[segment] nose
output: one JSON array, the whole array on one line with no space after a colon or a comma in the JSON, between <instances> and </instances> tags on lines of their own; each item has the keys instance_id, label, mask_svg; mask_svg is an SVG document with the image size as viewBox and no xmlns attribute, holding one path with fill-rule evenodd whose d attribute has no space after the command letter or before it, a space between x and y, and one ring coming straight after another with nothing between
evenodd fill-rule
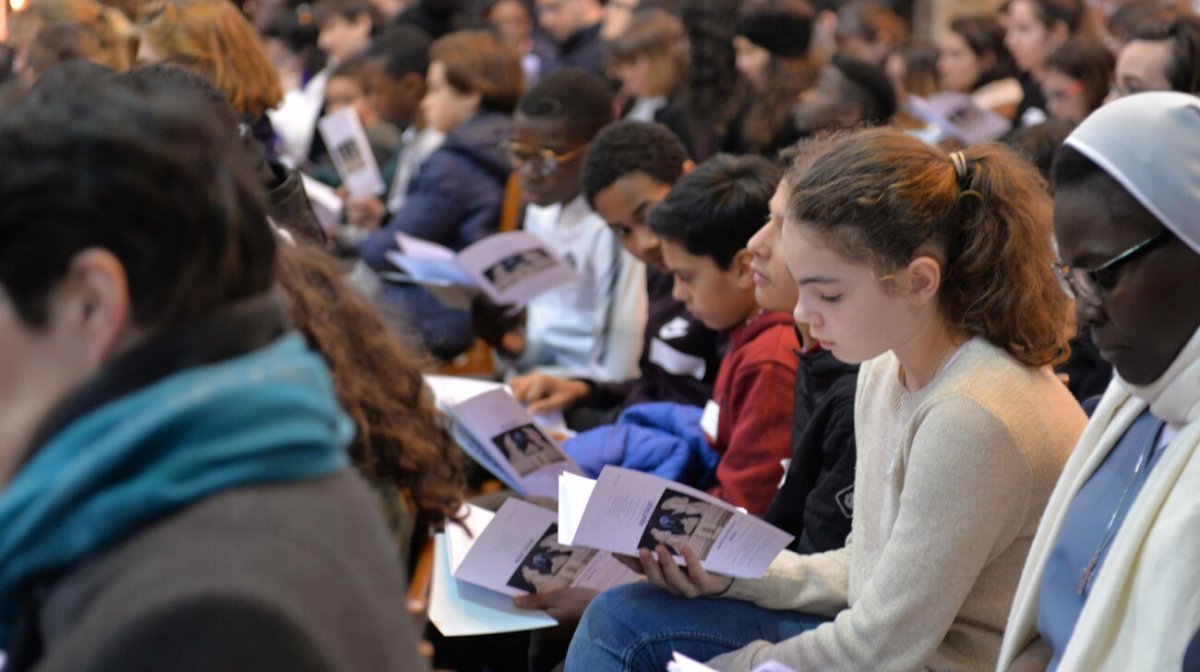
<instances>
[{"instance_id":1,"label":"nose","mask_svg":"<svg viewBox=\"0 0 1200 672\"><path fill-rule=\"evenodd\" d=\"M646 258L654 258L658 256L661 246L661 241L659 237L645 227L640 227L643 229L638 233L635 242L636 248L639 252L639 256Z\"/></svg>"},{"instance_id":2,"label":"nose","mask_svg":"<svg viewBox=\"0 0 1200 672\"><path fill-rule=\"evenodd\" d=\"M1104 323L1106 319L1102 304L1098 305L1096 301L1076 300L1074 303L1075 316L1079 330L1091 326Z\"/></svg>"},{"instance_id":3,"label":"nose","mask_svg":"<svg viewBox=\"0 0 1200 672\"><path fill-rule=\"evenodd\" d=\"M674 281L672 289L672 296L675 300L685 304L687 303L687 291L677 277Z\"/></svg>"},{"instance_id":4,"label":"nose","mask_svg":"<svg viewBox=\"0 0 1200 672\"><path fill-rule=\"evenodd\" d=\"M793 314L794 321L812 326L819 326L823 324L823 319L819 312L812 309L807 298L802 293L797 301Z\"/></svg>"}]
</instances>

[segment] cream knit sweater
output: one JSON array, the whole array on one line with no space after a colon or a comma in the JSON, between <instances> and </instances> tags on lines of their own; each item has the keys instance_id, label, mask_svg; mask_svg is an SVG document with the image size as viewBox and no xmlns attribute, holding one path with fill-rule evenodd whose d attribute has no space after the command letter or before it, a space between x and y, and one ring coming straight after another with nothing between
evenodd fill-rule
<instances>
[{"instance_id":1,"label":"cream knit sweater","mask_svg":"<svg viewBox=\"0 0 1200 672\"><path fill-rule=\"evenodd\" d=\"M784 551L761 580L736 580L726 595L773 609L793 609L837 617L833 622L775 645L761 640L709 662L717 670L746 670L773 659L799 670L991 670L996 663L1005 622L1030 544L1055 481L1086 420L1079 406L1048 368L1030 369L980 337L966 342L952 363L919 392L910 392L901 384L899 361L890 353L864 364L859 374L855 416L858 450L852 533L845 549L805 557Z\"/></svg>"}]
</instances>

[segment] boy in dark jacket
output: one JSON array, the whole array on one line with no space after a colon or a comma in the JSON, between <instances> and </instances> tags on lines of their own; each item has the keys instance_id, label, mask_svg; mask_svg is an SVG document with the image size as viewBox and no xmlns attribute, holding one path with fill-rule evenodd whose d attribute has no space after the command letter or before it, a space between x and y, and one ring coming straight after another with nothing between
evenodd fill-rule
<instances>
[{"instance_id":1,"label":"boy in dark jacket","mask_svg":"<svg viewBox=\"0 0 1200 672\"><path fill-rule=\"evenodd\" d=\"M858 366L841 362L814 342L803 323L795 326L800 344L800 365L797 370L792 419L791 457L788 461L785 478L763 517L769 522L795 535L791 549L800 553L813 553L842 548L849 533L853 509L853 488L855 463L854 404ZM783 160L790 168L781 181L770 203L770 219L751 240L748 247L755 256L751 266L755 276L757 302L766 309L788 311L795 309L799 292L785 264L780 235L792 184L808 164L808 158L816 155L812 145L820 146L821 140L784 152Z\"/></svg>"},{"instance_id":2,"label":"boy in dark jacket","mask_svg":"<svg viewBox=\"0 0 1200 672\"><path fill-rule=\"evenodd\" d=\"M672 280L663 261L660 238L647 225L648 214L669 192L680 176L694 168L677 136L660 124L624 120L607 126L594 138L584 158L582 170L583 193L591 207L601 216L624 249L646 265L648 316L637 378L615 382L599 382L584 378L564 379L540 371L511 380L514 395L535 413L564 409L568 424L578 431L613 422L622 409L638 403L660 400L701 407L710 397L719 366L718 335L689 313L683 304L672 296Z\"/></svg>"},{"instance_id":3,"label":"boy in dark jacket","mask_svg":"<svg viewBox=\"0 0 1200 672\"><path fill-rule=\"evenodd\" d=\"M668 403L643 404L626 410L624 417L637 416L637 424L621 423L582 434L566 444L566 449L592 476L606 464L616 464L711 487L712 494L761 516L774 495L783 472L781 461L788 457L797 343L790 314L763 310L755 300L755 282L746 245L768 215L768 201L776 186L777 174L773 166L763 158L717 156L680 180L670 194L650 214L650 229L660 237L665 265L674 279L674 297L710 329L728 332L729 348L722 359L713 394L704 411ZM707 439L697 438L697 432L678 433L678 429L699 428ZM680 441L664 444L662 433L674 434ZM662 469L663 464L671 464L672 474Z\"/></svg>"}]
</instances>

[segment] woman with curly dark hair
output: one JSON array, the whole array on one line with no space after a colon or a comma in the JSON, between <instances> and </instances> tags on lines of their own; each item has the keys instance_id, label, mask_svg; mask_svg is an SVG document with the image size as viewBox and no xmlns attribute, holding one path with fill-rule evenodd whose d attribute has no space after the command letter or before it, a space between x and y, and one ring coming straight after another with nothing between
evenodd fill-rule
<instances>
[{"instance_id":1,"label":"woman with curly dark hair","mask_svg":"<svg viewBox=\"0 0 1200 672\"><path fill-rule=\"evenodd\" d=\"M402 345L374 309L343 280L332 258L312 244L302 243L295 246L280 245L277 267L293 326L304 334L310 346L322 354L331 372L338 400L355 425L356 436L348 448L352 462L372 486L405 560L410 562L414 539L424 536L430 525L458 517L465 477L465 458L451 439L423 381L417 358Z\"/></svg>"}]
</instances>

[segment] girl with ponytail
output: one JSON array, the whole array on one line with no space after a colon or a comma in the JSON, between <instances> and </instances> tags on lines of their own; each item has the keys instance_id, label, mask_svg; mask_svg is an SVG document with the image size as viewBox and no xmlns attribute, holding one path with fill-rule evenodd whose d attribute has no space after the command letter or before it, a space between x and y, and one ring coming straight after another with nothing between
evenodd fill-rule
<instances>
[{"instance_id":1,"label":"girl with ponytail","mask_svg":"<svg viewBox=\"0 0 1200 672\"><path fill-rule=\"evenodd\" d=\"M674 650L704 660L716 670L747 670L772 659L800 670L992 669L996 663L1009 608L1044 505L1086 419L1077 404L1049 367L1066 356L1066 296L1053 271L1050 200L1038 174L1005 149L985 145L949 155L893 130L870 130L836 137L822 155L788 181L793 187L783 231L784 258L800 292L794 316L839 360L861 364L855 407L857 455L851 537L842 549L805 557L785 550L760 580L731 579L706 572L688 549L686 567L676 566L667 553L642 551L641 564L650 581L602 594L587 610L568 657L568 670L661 669Z\"/></svg>"}]
</instances>

